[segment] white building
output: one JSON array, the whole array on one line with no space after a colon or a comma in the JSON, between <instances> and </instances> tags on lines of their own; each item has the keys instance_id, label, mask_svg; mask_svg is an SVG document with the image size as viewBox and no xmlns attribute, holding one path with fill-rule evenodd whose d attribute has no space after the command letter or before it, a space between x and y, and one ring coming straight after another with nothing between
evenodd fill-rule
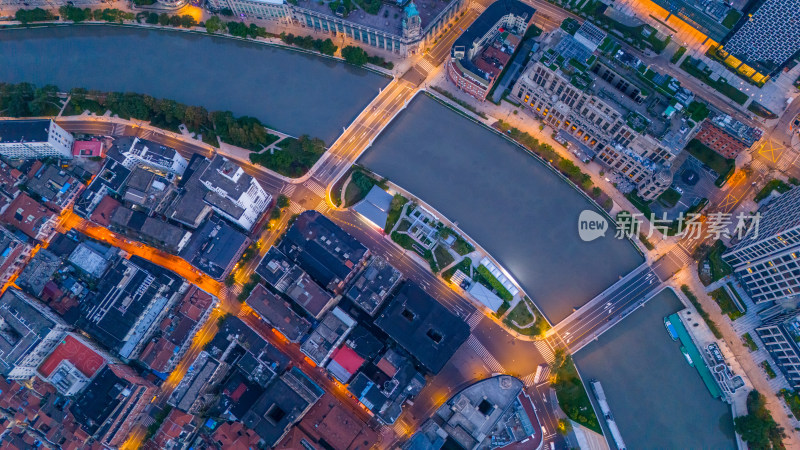
<instances>
[{"instance_id":1,"label":"white building","mask_svg":"<svg viewBox=\"0 0 800 450\"><path fill-rule=\"evenodd\" d=\"M120 163L127 168L132 170L136 165L141 165L162 173L170 173L178 176L182 176L187 167L188 163L175 149L161 145L151 141L145 140L130 136L125 136L115 140L108 152L108 156Z\"/></svg>"},{"instance_id":2,"label":"white building","mask_svg":"<svg viewBox=\"0 0 800 450\"><path fill-rule=\"evenodd\" d=\"M207 4L211 9L216 10L230 9L237 17L245 16L263 20L277 20L289 22L290 18L290 12L289 5L283 0L208 0Z\"/></svg>"},{"instance_id":3,"label":"white building","mask_svg":"<svg viewBox=\"0 0 800 450\"><path fill-rule=\"evenodd\" d=\"M33 159L51 157L72 159L73 136L51 120L43 119L34 120L0 120L0 155L13 158Z\"/></svg>"},{"instance_id":4,"label":"white building","mask_svg":"<svg viewBox=\"0 0 800 450\"><path fill-rule=\"evenodd\" d=\"M27 379L34 375L36 370L44 360L61 341L65 336L70 327L62 319L51 312L46 307L16 288L8 288L0 300L0 372L9 379Z\"/></svg>"},{"instance_id":5,"label":"white building","mask_svg":"<svg viewBox=\"0 0 800 450\"><path fill-rule=\"evenodd\" d=\"M247 230L251 229L270 205L272 198L262 187L255 178L245 173L242 167L224 157L217 155L210 163L199 179L210 192L204 196L204 200L219 214Z\"/></svg>"}]
</instances>

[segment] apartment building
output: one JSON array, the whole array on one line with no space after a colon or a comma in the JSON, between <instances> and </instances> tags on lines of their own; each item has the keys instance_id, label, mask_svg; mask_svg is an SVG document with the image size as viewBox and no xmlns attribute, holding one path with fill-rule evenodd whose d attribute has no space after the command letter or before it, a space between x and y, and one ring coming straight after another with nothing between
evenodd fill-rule
<instances>
[{"instance_id":1,"label":"apartment building","mask_svg":"<svg viewBox=\"0 0 800 450\"><path fill-rule=\"evenodd\" d=\"M51 157L71 159L74 140L73 136L51 120L43 119L34 119L32 120L0 120L0 155L12 158L33 159Z\"/></svg>"},{"instance_id":2,"label":"apartment building","mask_svg":"<svg viewBox=\"0 0 800 450\"><path fill-rule=\"evenodd\" d=\"M725 261L733 267L735 273L752 298L757 303L794 298L800 293L800 187L795 187L769 203L761 213L756 234L755 229L749 233L736 245L722 256Z\"/></svg>"},{"instance_id":3,"label":"apartment building","mask_svg":"<svg viewBox=\"0 0 800 450\"><path fill-rule=\"evenodd\" d=\"M589 49L569 35L562 33L559 42L535 55L512 89L512 96L535 115L557 131L556 138L585 161L595 159L603 165L623 176L636 186L639 196L646 200L654 199L670 186L672 179L670 169L671 161L680 151L680 147L667 145L647 132L650 120L635 107L642 97L640 91L623 82L621 77L613 85L606 80L613 79L608 73L599 77L590 75L596 71L588 69L599 63ZM610 70L604 65L603 72Z\"/></svg>"},{"instance_id":4,"label":"apartment building","mask_svg":"<svg viewBox=\"0 0 800 450\"><path fill-rule=\"evenodd\" d=\"M800 339L800 308L779 314L767 320L760 326L755 329L756 333L777 366L794 389L800 388L800 349L797 344Z\"/></svg>"}]
</instances>

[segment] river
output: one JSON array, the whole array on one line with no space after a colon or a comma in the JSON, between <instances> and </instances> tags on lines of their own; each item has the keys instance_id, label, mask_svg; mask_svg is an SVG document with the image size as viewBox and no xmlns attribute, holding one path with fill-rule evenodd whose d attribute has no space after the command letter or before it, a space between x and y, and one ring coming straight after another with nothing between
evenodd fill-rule
<instances>
[{"instance_id":1,"label":"river","mask_svg":"<svg viewBox=\"0 0 800 450\"><path fill-rule=\"evenodd\" d=\"M577 231L578 216L583 209L598 210L595 204L573 188L542 163L506 139L475 123L425 95L418 95L379 137L359 162L408 190L452 220L497 259L522 286L551 322L558 322L643 262L643 258L629 241L615 239L612 232L592 242L580 241Z\"/></svg>"},{"instance_id":2,"label":"river","mask_svg":"<svg viewBox=\"0 0 800 450\"><path fill-rule=\"evenodd\" d=\"M184 32L103 25L83 25L4 30L0 31L0 82L29 82L37 85L54 84L63 90L78 87L107 91L135 92L205 107L210 110L230 110L236 115L255 116L270 127L292 135L309 134L323 139L329 146L390 79L386 77L331 59L256 43Z\"/></svg>"}]
</instances>

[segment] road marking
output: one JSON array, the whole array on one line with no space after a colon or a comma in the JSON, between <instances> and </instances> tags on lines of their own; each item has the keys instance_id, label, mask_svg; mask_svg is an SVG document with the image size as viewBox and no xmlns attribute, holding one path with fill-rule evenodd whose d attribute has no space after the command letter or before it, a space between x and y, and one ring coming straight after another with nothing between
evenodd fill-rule
<instances>
[{"instance_id":1,"label":"road marking","mask_svg":"<svg viewBox=\"0 0 800 450\"><path fill-rule=\"evenodd\" d=\"M281 191L281 194L283 194L287 196L290 196L295 192L296 188L296 184L290 183L286 183Z\"/></svg>"},{"instance_id":2,"label":"road marking","mask_svg":"<svg viewBox=\"0 0 800 450\"><path fill-rule=\"evenodd\" d=\"M551 347L546 340L535 340L533 342L535 346L546 362L551 363L555 361L554 353Z\"/></svg>"},{"instance_id":3,"label":"road marking","mask_svg":"<svg viewBox=\"0 0 800 450\"><path fill-rule=\"evenodd\" d=\"M299 214L306 210L303 206L296 202L291 202L290 206L289 207L289 211L293 214Z\"/></svg>"},{"instance_id":4,"label":"road marking","mask_svg":"<svg viewBox=\"0 0 800 450\"><path fill-rule=\"evenodd\" d=\"M481 311L476 311L472 313L472 314L467 321L468 324L470 328L470 330L474 330L474 329L480 322L485 316L484 315Z\"/></svg>"},{"instance_id":5,"label":"road marking","mask_svg":"<svg viewBox=\"0 0 800 450\"><path fill-rule=\"evenodd\" d=\"M480 342L474 335L470 335L466 342L469 348L473 349L483 361L490 370L495 373L500 373L504 372L503 367L494 357Z\"/></svg>"},{"instance_id":6,"label":"road marking","mask_svg":"<svg viewBox=\"0 0 800 450\"><path fill-rule=\"evenodd\" d=\"M310 179L302 184L315 194L321 197L325 198L325 188L320 185L312 179Z\"/></svg>"}]
</instances>

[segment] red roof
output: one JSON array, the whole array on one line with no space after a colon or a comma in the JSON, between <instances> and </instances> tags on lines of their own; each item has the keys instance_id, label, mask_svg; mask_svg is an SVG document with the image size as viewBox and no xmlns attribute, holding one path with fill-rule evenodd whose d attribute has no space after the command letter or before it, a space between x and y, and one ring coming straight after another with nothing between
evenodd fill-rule
<instances>
[{"instance_id":1,"label":"red roof","mask_svg":"<svg viewBox=\"0 0 800 450\"><path fill-rule=\"evenodd\" d=\"M20 193L12 202L2 216L4 222L12 225L30 237L36 239L41 231L44 224L53 218L55 214L47 208L26 194Z\"/></svg>"},{"instance_id":2,"label":"red roof","mask_svg":"<svg viewBox=\"0 0 800 450\"><path fill-rule=\"evenodd\" d=\"M72 336L68 335L56 348L38 369L43 376L49 377L63 360L67 360L74 366L84 375L90 378L94 376L97 372L105 363L105 359L93 350Z\"/></svg>"},{"instance_id":3,"label":"red roof","mask_svg":"<svg viewBox=\"0 0 800 450\"><path fill-rule=\"evenodd\" d=\"M108 227L113 213L120 204L118 201L107 195L100 202L91 214L90 219L101 226Z\"/></svg>"},{"instance_id":4,"label":"red roof","mask_svg":"<svg viewBox=\"0 0 800 450\"><path fill-rule=\"evenodd\" d=\"M230 398L236 403L247 390L247 386L243 383L240 383L236 389L230 394Z\"/></svg>"},{"instance_id":5,"label":"red roof","mask_svg":"<svg viewBox=\"0 0 800 450\"><path fill-rule=\"evenodd\" d=\"M351 374L355 373L361 366L365 360L361 357L352 349L348 346L344 345L336 350L332 355L332 359L338 363L342 367Z\"/></svg>"},{"instance_id":6,"label":"red roof","mask_svg":"<svg viewBox=\"0 0 800 450\"><path fill-rule=\"evenodd\" d=\"M75 141L73 145L73 156L92 157L97 157L102 156L103 144L98 140L92 140L90 141Z\"/></svg>"}]
</instances>

